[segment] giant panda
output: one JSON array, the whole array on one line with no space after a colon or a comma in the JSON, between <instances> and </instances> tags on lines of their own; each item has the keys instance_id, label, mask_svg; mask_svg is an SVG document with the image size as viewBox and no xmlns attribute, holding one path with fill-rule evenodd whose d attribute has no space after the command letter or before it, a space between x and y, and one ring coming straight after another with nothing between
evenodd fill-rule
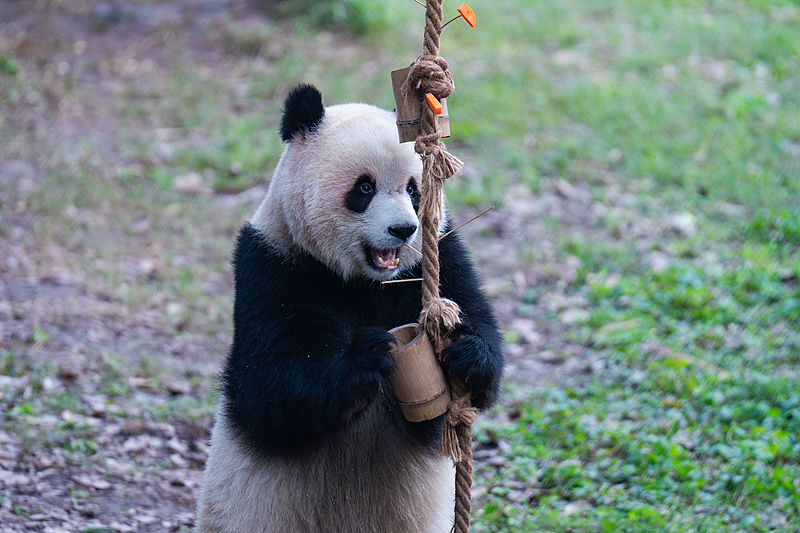
<instances>
[{"instance_id":1,"label":"giant panda","mask_svg":"<svg viewBox=\"0 0 800 533\"><path fill-rule=\"evenodd\" d=\"M419 424L405 421L388 381L394 365L387 356L392 338L387 330L417 320L421 310L419 282L380 284L384 280L420 276L420 233L418 214L422 161L411 143L399 144L394 114L366 104L346 104L323 107L321 95L313 85L299 85L285 99L280 133L286 144L262 203L239 233L233 260L235 291L232 344L221 374L219 403L198 509L196 530L201 533L284 532L448 532L453 521L454 471L451 461L437 453L443 417ZM486 409L497 399L503 364L498 325L465 249L454 233L440 240L441 293L461 305L462 321L443 355L447 374L467 381L475 407Z\"/></svg>"}]
</instances>

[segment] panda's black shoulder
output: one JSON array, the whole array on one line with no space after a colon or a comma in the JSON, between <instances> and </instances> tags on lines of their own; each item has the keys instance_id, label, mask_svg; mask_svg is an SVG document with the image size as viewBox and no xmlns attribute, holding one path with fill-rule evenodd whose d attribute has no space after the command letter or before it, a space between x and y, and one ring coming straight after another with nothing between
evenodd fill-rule
<instances>
[{"instance_id":1,"label":"panda's black shoulder","mask_svg":"<svg viewBox=\"0 0 800 533\"><path fill-rule=\"evenodd\" d=\"M261 321L264 315L280 309L301 308L308 310L318 310L318 314L324 314L323 309L328 309L328 302L341 292L342 282L324 265L307 254L292 254L271 245L259 229L248 223L240 229L233 255L233 270L235 285L234 310L234 325L237 333L251 326L253 321Z\"/></svg>"},{"instance_id":2,"label":"panda's black shoulder","mask_svg":"<svg viewBox=\"0 0 800 533\"><path fill-rule=\"evenodd\" d=\"M264 240L258 230L248 222L240 228L233 254L234 273L236 273L237 267L254 259L268 257L273 255L267 251Z\"/></svg>"},{"instance_id":3,"label":"panda's black shoulder","mask_svg":"<svg viewBox=\"0 0 800 533\"><path fill-rule=\"evenodd\" d=\"M235 287L234 306L234 321L235 333L240 333L254 321L260 322L265 314L274 313L284 302L291 301L303 291L305 275L302 268L298 268L295 258L269 244L261 232L249 223L240 228L233 254L232 263Z\"/></svg>"},{"instance_id":4,"label":"panda's black shoulder","mask_svg":"<svg viewBox=\"0 0 800 533\"><path fill-rule=\"evenodd\" d=\"M265 285L264 280L272 279L276 276L283 276L287 269L282 268L288 259L268 245L260 232L248 222L240 229L233 254L233 273L238 293L246 294L254 289Z\"/></svg>"}]
</instances>

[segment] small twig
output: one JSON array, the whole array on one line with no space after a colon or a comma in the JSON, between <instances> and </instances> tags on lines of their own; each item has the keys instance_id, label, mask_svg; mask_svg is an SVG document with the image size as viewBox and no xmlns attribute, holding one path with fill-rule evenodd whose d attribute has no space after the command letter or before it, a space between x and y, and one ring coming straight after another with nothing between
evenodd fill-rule
<instances>
[{"instance_id":1,"label":"small twig","mask_svg":"<svg viewBox=\"0 0 800 533\"><path fill-rule=\"evenodd\" d=\"M439 236L438 241L442 240L444 238L450 234L463 226L476 219L495 207L496 206L492 206L475 216L454 228L449 231L440 237ZM416 248L410 245L406 244L407 247L415 252L421 256L423 253Z\"/></svg>"},{"instance_id":2,"label":"small twig","mask_svg":"<svg viewBox=\"0 0 800 533\"><path fill-rule=\"evenodd\" d=\"M442 30L449 24L457 19L462 17L461 13L459 15L453 18L446 22L441 26L440 33L441 35L441 30ZM415 2L424 7L426 7L425 3L424 3L419 0L414 0Z\"/></svg>"},{"instance_id":3,"label":"small twig","mask_svg":"<svg viewBox=\"0 0 800 533\"><path fill-rule=\"evenodd\" d=\"M398 283L413 282L417 282L422 281L422 278L409 278L407 279L402 279L390 280L382 281L381 284L391 284Z\"/></svg>"},{"instance_id":4,"label":"small twig","mask_svg":"<svg viewBox=\"0 0 800 533\"><path fill-rule=\"evenodd\" d=\"M472 221L476 219L495 207L496 206L492 206L482 212L459 225L447 232L437 239L439 241L446 237L450 234ZM422 255L422 252L412 246L407 244L406 246L410 249L417 253L417 254Z\"/></svg>"},{"instance_id":5,"label":"small twig","mask_svg":"<svg viewBox=\"0 0 800 533\"><path fill-rule=\"evenodd\" d=\"M494 205L489 208L452 229L437 239L440 240L439 241L463 226L476 219L489 211L495 207Z\"/></svg>"},{"instance_id":6,"label":"small twig","mask_svg":"<svg viewBox=\"0 0 800 533\"><path fill-rule=\"evenodd\" d=\"M459 13L459 15L453 18L446 22L441 26L441 30L442 30L449 24L455 20L462 17L461 16Z\"/></svg>"}]
</instances>

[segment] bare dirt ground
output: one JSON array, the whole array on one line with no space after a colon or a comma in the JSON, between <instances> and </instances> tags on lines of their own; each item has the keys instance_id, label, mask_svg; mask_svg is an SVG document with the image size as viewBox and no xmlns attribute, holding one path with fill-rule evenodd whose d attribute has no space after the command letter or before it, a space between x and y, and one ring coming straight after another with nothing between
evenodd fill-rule
<instances>
[{"instance_id":1,"label":"bare dirt ground","mask_svg":"<svg viewBox=\"0 0 800 533\"><path fill-rule=\"evenodd\" d=\"M123 104L126 99L158 101L160 83L177 65L223 79L236 69L236 60L222 39L210 36L208 28L227 20L248 23L269 16L248 3L180 0L156 3L105 1L55 1L4 0L0 5L0 55L10 52L23 69L22 89L0 104L0 347L7 354L0 377L0 531L178 531L192 528L211 423L208 398L228 340L232 282L226 267L236 228L257 205L265 185L229 194L187 187L188 207L173 203L157 209L119 196L108 182L126 158L124 144L153 136L167 147L176 134L164 128L154 133L146 115L131 117ZM580 265L574 257L558 257L554 243L557 235L541 221L556 218L575 228L592 228L608 206L598 204L586 189L561 181L545 181L536 198L522 186L510 186L500 207L463 229L508 336L508 402L541 382L579 379L593 368L582 347L562 340L560 325L585 315L585 304L564 294ZM183 273L203 274L195 302L174 301L172 286ZM75 178L75 197L48 188L71 183L73 173L89 177ZM187 272L187 265L221 265ZM545 294L530 295L535 287L547 287ZM462 209L457 219L470 218L470 209ZM520 261L520 249L530 256Z\"/></svg>"}]
</instances>

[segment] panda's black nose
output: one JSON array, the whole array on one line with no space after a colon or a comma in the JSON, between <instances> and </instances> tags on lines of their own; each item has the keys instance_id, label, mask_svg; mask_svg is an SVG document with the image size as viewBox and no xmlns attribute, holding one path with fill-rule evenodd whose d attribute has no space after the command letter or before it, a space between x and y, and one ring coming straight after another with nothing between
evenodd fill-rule
<instances>
[{"instance_id":1,"label":"panda's black nose","mask_svg":"<svg viewBox=\"0 0 800 533\"><path fill-rule=\"evenodd\" d=\"M389 234L396 237L406 240L416 231L417 227L416 225L400 225L398 226L390 226L388 229Z\"/></svg>"}]
</instances>

